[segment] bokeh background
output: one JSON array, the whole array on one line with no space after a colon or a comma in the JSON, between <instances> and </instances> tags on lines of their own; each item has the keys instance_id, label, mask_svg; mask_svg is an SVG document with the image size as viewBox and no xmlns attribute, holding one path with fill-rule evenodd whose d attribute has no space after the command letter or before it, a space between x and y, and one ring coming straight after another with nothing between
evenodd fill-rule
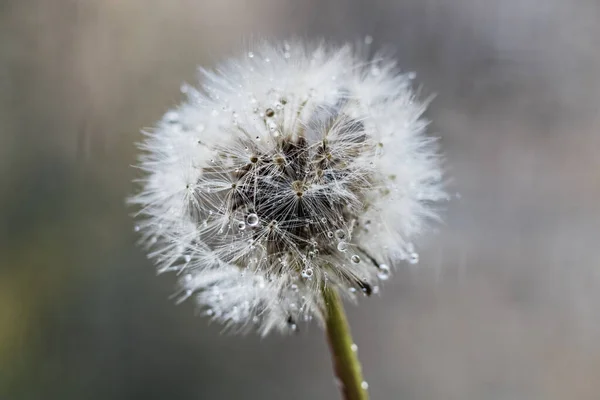
<instances>
[{"instance_id":1,"label":"bokeh background","mask_svg":"<svg viewBox=\"0 0 600 400\"><path fill-rule=\"evenodd\" d=\"M218 0L2 0L0 12L0 400L75 399L334 399L338 396L322 331L316 326L304 326L299 336L231 336L195 313L192 303L173 304L174 277L159 276L139 249L124 198L131 193L139 129L149 126L181 98L180 83L195 81L197 65L211 66L258 38L323 37L333 42L359 41L367 35L374 36L373 47L391 49L405 71L416 71L423 95L438 94L427 115L447 154L453 200L447 208L444 226L420 245L421 263L402 267L385 286L382 295L348 307L372 399L517 400L600 399L600 3L596 0Z\"/></svg>"}]
</instances>

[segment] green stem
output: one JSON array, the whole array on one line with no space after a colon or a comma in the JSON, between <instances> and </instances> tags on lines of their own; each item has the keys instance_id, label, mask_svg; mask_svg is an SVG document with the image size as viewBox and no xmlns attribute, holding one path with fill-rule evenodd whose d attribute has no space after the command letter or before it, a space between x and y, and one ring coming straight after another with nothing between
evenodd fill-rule
<instances>
[{"instance_id":1,"label":"green stem","mask_svg":"<svg viewBox=\"0 0 600 400\"><path fill-rule=\"evenodd\" d=\"M357 356L356 348L353 343L350 330L344 310L342 302L339 295L335 289L328 287L324 287L323 292L325 303L325 321L328 340L335 372L339 380L340 386L345 400L368 400L368 393L366 389L366 382L363 381L361 366Z\"/></svg>"}]
</instances>

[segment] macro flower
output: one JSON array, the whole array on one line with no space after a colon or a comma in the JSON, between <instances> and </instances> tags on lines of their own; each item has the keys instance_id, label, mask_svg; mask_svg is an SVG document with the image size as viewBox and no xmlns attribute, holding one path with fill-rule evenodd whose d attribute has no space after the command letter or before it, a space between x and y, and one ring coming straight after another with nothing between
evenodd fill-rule
<instances>
[{"instance_id":1,"label":"macro flower","mask_svg":"<svg viewBox=\"0 0 600 400\"><path fill-rule=\"evenodd\" d=\"M140 208L137 228L160 272L175 271L179 275L180 299L193 298L206 314L238 330L258 329L263 335L274 329L293 332L301 320L323 320L324 288L330 287L349 298L378 292L380 280L386 280L397 265L419 261L412 242L436 216L435 203L447 198L442 185L443 176L436 138L426 135L427 122L421 118L426 105L418 100L412 88L412 75L400 73L394 61L384 56L366 57L364 48L349 46L338 48L294 42L275 46L265 43L210 70L201 69L201 87L182 86L186 101L166 114L154 129L145 132L139 166L144 173L139 193L129 200Z\"/></svg>"}]
</instances>

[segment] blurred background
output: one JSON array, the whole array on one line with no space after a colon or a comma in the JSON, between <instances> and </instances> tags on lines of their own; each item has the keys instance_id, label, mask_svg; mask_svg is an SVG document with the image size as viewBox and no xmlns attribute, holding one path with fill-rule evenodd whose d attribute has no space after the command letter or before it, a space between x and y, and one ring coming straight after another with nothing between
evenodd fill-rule
<instances>
[{"instance_id":1,"label":"blurred background","mask_svg":"<svg viewBox=\"0 0 600 400\"><path fill-rule=\"evenodd\" d=\"M173 304L174 276L159 276L136 244L132 221L123 199L131 193L139 130L150 125L181 99L180 83L195 82L197 65L212 66L256 38L323 37L337 44L373 36L373 47L391 49L405 71L416 71L423 95L438 94L427 115L445 147L454 198L447 209L444 226L420 245L421 263L398 270L380 295L347 307L372 399L539 400L600 398L600 155L600 3L596 0L283 0L2 0L0 12L0 400L75 399L338 399L323 332L316 326L304 326L299 336L231 336L195 313L192 303Z\"/></svg>"}]
</instances>

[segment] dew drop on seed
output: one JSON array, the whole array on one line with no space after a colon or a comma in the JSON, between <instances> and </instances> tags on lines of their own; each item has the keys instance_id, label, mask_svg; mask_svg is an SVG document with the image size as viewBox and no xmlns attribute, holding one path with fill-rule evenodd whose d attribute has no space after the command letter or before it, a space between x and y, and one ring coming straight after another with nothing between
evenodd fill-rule
<instances>
[{"instance_id":1,"label":"dew drop on seed","mask_svg":"<svg viewBox=\"0 0 600 400\"><path fill-rule=\"evenodd\" d=\"M305 278L311 278L313 276L314 272L312 268L307 268L302 271L302 276Z\"/></svg>"},{"instance_id":2,"label":"dew drop on seed","mask_svg":"<svg viewBox=\"0 0 600 400\"><path fill-rule=\"evenodd\" d=\"M365 381L364 380L361 384L361 388L365 390L367 390L369 388L369 384Z\"/></svg>"},{"instance_id":3,"label":"dew drop on seed","mask_svg":"<svg viewBox=\"0 0 600 400\"><path fill-rule=\"evenodd\" d=\"M184 256L186 262L189 263L191 260L191 255L187 254L186 256L185 254L185 258Z\"/></svg>"},{"instance_id":4,"label":"dew drop on seed","mask_svg":"<svg viewBox=\"0 0 600 400\"><path fill-rule=\"evenodd\" d=\"M358 255L354 255L351 257L351 261L356 264L360 263L361 260L359 256Z\"/></svg>"},{"instance_id":5,"label":"dew drop on seed","mask_svg":"<svg viewBox=\"0 0 600 400\"><path fill-rule=\"evenodd\" d=\"M385 264L381 264L380 266L379 264L379 270L377 274L378 278L382 280L388 280L391 273L389 266Z\"/></svg>"},{"instance_id":6,"label":"dew drop on seed","mask_svg":"<svg viewBox=\"0 0 600 400\"><path fill-rule=\"evenodd\" d=\"M378 294L380 290L379 286L373 286L372 289L372 293L374 294Z\"/></svg>"},{"instance_id":7,"label":"dew drop on seed","mask_svg":"<svg viewBox=\"0 0 600 400\"><path fill-rule=\"evenodd\" d=\"M348 246L346 242L342 241L338 243L337 248L338 250L343 252L347 250Z\"/></svg>"},{"instance_id":8,"label":"dew drop on seed","mask_svg":"<svg viewBox=\"0 0 600 400\"><path fill-rule=\"evenodd\" d=\"M298 292L298 285L294 284L293 283L290 287L292 291L297 292Z\"/></svg>"},{"instance_id":9,"label":"dew drop on seed","mask_svg":"<svg viewBox=\"0 0 600 400\"><path fill-rule=\"evenodd\" d=\"M409 255L409 263L415 265L413 264L417 264L419 261L419 254L415 252L414 252Z\"/></svg>"},{"instance_id":10,"label":"dew drop on seed","mask_svg":"<svg viewBox=\"0 0 600 400\"><path fill-rule=\"evenodd\" d=\"M184 279L185 279L186 282L190 282L192 279L193 278L191 274L186 274Z\"/></svg>"},{"instance_id":11,"label":"dew drop on seed","mask_svg":"<svg viewBox=\"0 0 600 400\"><path fill-rule=\"evenodd\" d=\"M358 348L358 347L354 342L351 346L351 351L356 352L357 352Z\"/></svg>"},{"instance_id":12,"label":"dew drop on seed","mask_svg":"<svg viewBox=\"0 0 600 400\"><path fill-rule=\"evenodd\" d=\"M259 221L257 214L253 213L252 213L247 216L246 221L249 226L254 227L258 225Z\"/></svg>"},{"instance_id":13,"label":"dew drop on seed","mask_svg":"<svg viewBox=\"0 0 600 400\"><path fill-rule=\"evenodd\" d=\"M244 230L246 226L245 222L244 221L240 221L239 223L238 221L238 229L240 230Z\"/></svg>"},{"instance_id":14,"label":"dew drop on seed","mask_svg":"<svg viewBox=\"0 0 600 400\"><path fill-rule=\"evenodd\" d=\"M250 58L254 58L254 53L252 52L248 52L248 57Z\"/></svg>"},{"instance_id":15,"label":"dew drop on seed","mask_svg":"<svg viewBox=\"0 0 600 400\"><path fill-rule=\"evenodd\" d=\"M335 235L338 240L344 240L346 236L346 234L342 229L338 229L337 231L336 229Z\"/></svg>"},{"instance_id":16,"label":"dew drop on seed","mask_svg":"<svg viewBox=\"0 0 600 400\"><path fill-rule=\"evenodd\" d=\"M329 231L327 234L327 235L329 238L333 238L334 235L333 232Z\"/></svg>"},{"instance_id":17,"label":"dew drop on seed","mask_svg":"<svg viewBox=\"0 0 600 400\"><path fill-rule=\"evenodd\" d=\"M134 227L134 231L137 232L139 232L141 228L139 227L141 226L137 225Z\"/></svg>"},{"instance_id":18,"label":"dew drop on seed","mask_svg":"<svg viewBox=\"0 0 600 400\"><path fill-rule=\"evenodd\" d=\"M352 287L350 289L349 287L349 291L352 293L355 293L356 292L356 288Z\"/></svg>"},{"instance_id":19,"label":"dew drop on seed","mask_svg":"<svg viewBox=\"0 0 600 400\"><path fill-rule=\"evenodd\" d=\"M321 221L324 225L327 221L327 220L324 216L322 219L321 217Z\"/></svg>"}]
</instances>

